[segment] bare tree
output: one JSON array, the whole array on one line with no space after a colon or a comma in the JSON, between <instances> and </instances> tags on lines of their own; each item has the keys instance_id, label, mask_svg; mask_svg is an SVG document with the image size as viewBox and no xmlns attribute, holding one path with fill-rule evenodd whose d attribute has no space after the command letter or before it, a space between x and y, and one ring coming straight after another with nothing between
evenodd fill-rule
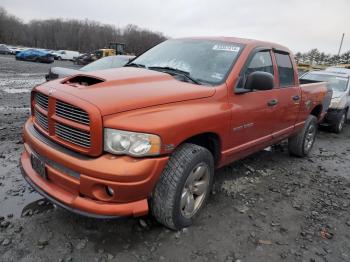
<instances>
[{"instance_id":1,"label":"bare tree","mask_svg":"<svg viewBox=\"0 0 350 262\"><path fill-rule=\"evenodd\" d=\"M28 23L24 23L18 18L7 13L5 9L0 6L0 43L5 43L15 45L19 45L57 50L62 49L77 50L83 52L88 52L97 49L107 47L110 42L121 42L126 44L126 52L130 53L139 54L159 43L167 38L161 33L157 32L153 32L149 30L140 28L135 25L129 25L124 28L118 28L112 25L102 24L98 22L89 20L81 20L71 19L67 20L61 19L33 20Z\"/></svg>"}]
</instances>

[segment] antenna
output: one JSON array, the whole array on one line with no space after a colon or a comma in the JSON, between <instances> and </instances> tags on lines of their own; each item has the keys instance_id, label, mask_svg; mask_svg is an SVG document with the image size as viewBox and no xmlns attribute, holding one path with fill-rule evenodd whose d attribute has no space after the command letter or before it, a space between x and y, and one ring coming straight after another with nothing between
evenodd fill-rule
<instances>
[{"instance_id":1,"label":"antenna","mask_svg":"<svg viewBox=\"0 0 350 262\"><path fill-rule=\"evenodd\" d=\"M342 36L339 49L338 54L339 57L340 55L340 54L343 42L345 34L344 32L342 35Z\"/></svg>"}]
</instances>

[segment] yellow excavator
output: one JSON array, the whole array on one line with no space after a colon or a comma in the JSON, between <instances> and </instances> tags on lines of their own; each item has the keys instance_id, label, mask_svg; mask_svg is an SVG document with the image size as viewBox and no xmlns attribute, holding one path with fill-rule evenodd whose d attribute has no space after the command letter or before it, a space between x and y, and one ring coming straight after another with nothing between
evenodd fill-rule
<instances>
[{"instance_id":1,"label":"yellow excavator","mask_svg":"<svg viewBox=\"0 0 350 262\"><path fill-rule=\"evenodd\" d=\"M125 44L121 43L114 42L110 42L108 48L99 49L94 52L95 60L108 56L116 55L120 55L125 54Z\"/></svg>"}]
</instances>

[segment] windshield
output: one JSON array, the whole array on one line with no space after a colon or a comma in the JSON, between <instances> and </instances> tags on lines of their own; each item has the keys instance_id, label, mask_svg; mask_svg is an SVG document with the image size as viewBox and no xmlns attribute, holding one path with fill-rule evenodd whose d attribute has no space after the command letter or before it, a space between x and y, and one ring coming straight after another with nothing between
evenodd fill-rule
<instances>
[{"instance_id":1,"label":"windshield","mask_svg":"<svg viewBox=\"0 0 350 262\"><path fill-rule=\"evenodd\" d=\"M116 68L124 66L129 60L128 58L115 56L110 56L108 57L102 58L85 66L80 69L82 71L93 71L107 69L112 68Z\"/></svg>"},{"instance_id":2,"label":"windshield","mask_svg":"<svg viewBox=\"0 0 350 262\"><path fill-rule=\"evenodd\" d=\"M229 42L206 40L180 39L178 40L168 40L156 46L132 61L132 63L147 68L157 67L170 68L187 72L191 78L199 82L214 85L224 82L233 64L236 60L243 46L240 44Z\"/></svg>"},{"instance_id":3,"label":"windshield","mask_svg":"<svg viewBox=\"0 0 350 262\"><path fill-rule=\"evenodd\" d=\"M342 77L334 75L329 74L313 73L309 73L302 77L302 79L303 79L328 82L330 86L334 91L338 91L342 92L346 91L347 87L347 84L349 79L346 77Z\"/></svg>"}]
</instances>

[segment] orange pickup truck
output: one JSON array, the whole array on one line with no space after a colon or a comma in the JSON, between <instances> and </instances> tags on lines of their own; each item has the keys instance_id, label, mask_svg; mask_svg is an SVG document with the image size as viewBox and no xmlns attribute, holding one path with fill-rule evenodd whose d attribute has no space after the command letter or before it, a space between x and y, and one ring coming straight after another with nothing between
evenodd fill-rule
<instances>
[{"instance_id":1,"label":"orange pickup truck","mask_svg":"<svg viewBox=\"0 0 350 262\"><path fill-rule=\"evenodd\" d=\"M225 37L205 38L187 38L168 40L154 47L127 64L125 67L75 75L67 78L47 82L34 88L31 94L31 115L24 127L24 149L21 159L22 172L24 177L35 190L57 205L80 214L100 218L110 218L124 216L142 216L150 211L159 222L172 229L178 229L189 226L207 201L214 178L214 170L259 150L288 138L290 153L297 156L307 156L314 143L318 124L324 116L328 108L332 93L325 83L311 83L300 85L293 56L290 50L280 45L253 40Z\"/></svg>"}]
</instances>

